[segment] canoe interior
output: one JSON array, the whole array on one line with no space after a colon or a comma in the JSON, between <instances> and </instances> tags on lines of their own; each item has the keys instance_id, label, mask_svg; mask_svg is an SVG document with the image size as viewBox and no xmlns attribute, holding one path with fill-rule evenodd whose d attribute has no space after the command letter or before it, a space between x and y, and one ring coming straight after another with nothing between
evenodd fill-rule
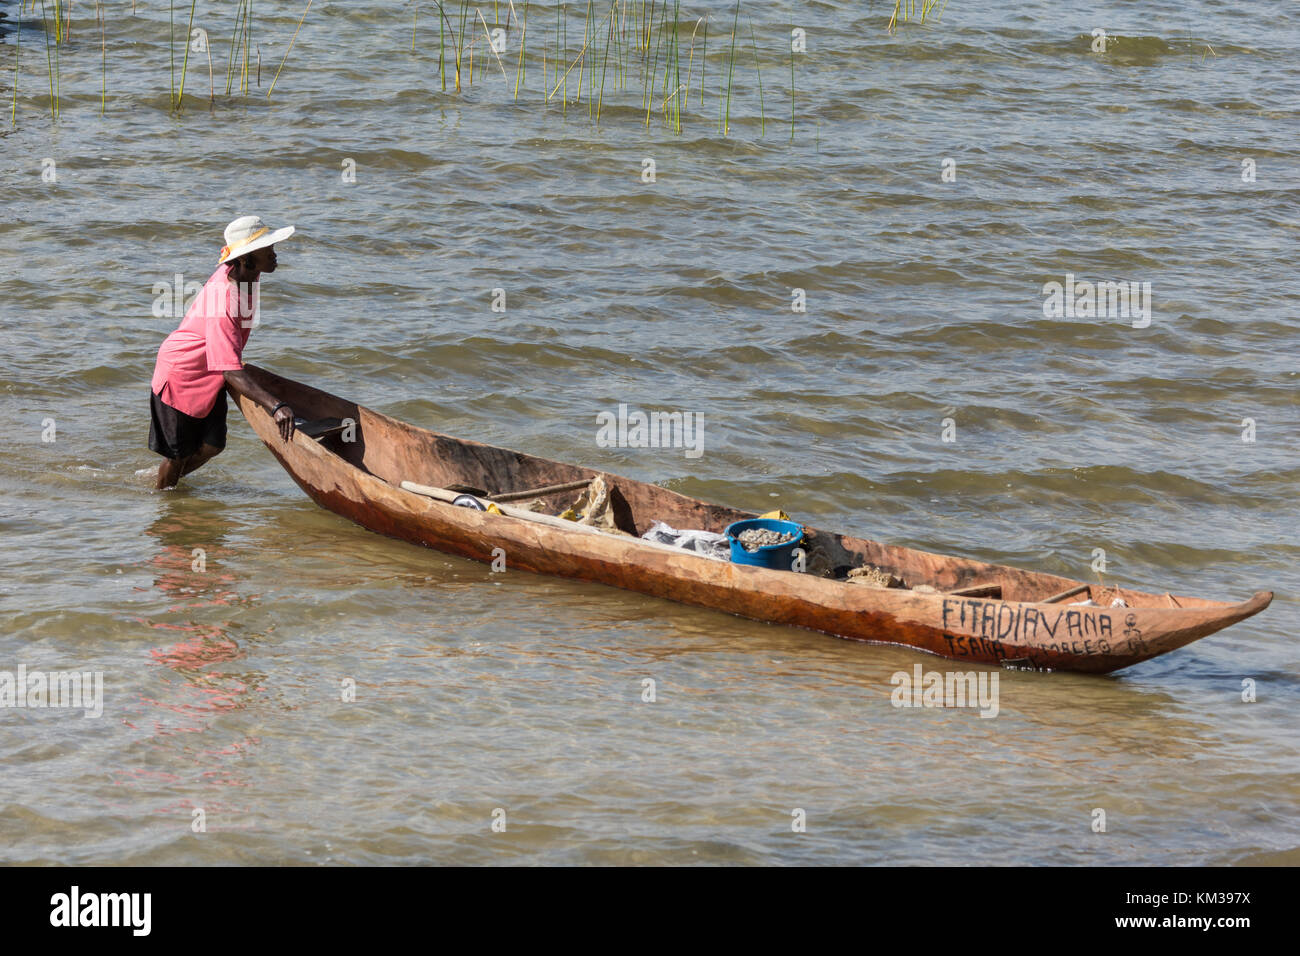
<instances>
[{"instance_id":1,"label":"canoe interior","mask_svg":"<svg viewBox=\"0 0 1300 956\"><path fill-rule=\"evenodd\" d=\"M695 500L656 485L417 428L339 397L250 365L246 370L268 390L291 403L296 415L307 419L338 418L357 422L352 442L337 434L321 439L322 446L354 466L397 488L403 480L442 487L461 485L482 489L491 494L531 489L604 475L610 483L615 522L621 530L640 536L656 519L676 528L721 532L728 524L757 514ZM1036 602L1086 582L1055 575L932 553L807 527L808 572L826 577L841 576L847 568L871 564L900 577L909 588L924 584L941 591L995 584L1002 588L1002 602ZM1089 598L1106 607L1118 595L1131 608L1214 608L1234 606L1231 602L1090 585L1088 592L1068 598L1067 603ZM572 503L577 494L571 491L550 495L539 509L555 515ZM844 587L858 588L864 585L845 583Z\"/></svg>"}]
</instances>

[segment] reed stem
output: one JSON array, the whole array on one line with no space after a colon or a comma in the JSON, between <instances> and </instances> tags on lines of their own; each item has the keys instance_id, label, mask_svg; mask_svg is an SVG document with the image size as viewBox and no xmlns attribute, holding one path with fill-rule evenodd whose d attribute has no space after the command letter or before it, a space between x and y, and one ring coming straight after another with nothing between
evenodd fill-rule
<instances>
[{"instance_id":1,"label":"reed stem","mask_svg":"<svg viewBox=\"0 0 1300 956\"><path fill-rule=\"evenodd\" d=\"M738 14L741 0L737 0L733 17L733 26L731 34L731 41L728 64L726 108L723 127L723 136L729 135L729 126L730 106L734 81L735 54L736 32L738 24Z\"/></svg>"},{"instance_id":2,"label":"reed stem","mask_svg":"<svg viewBox=\"0 0 1300 956\"><path fill-rule=\"evenodd\" d=\"M521 23L521 36L519 56L518 61L514 94L514 98L517 103L520 83L524 79L525 71L525 52L527 29L527 21L529 5L529 0L525 0L524 17Z\"/></svg>"},{"instance_id":3,"label":"reed stem","mask_svg":"<svg viewBox=\"0 0 1300 956\"><path fill-rule=\"evenodd\" d=\"M616 32L615 28L616 22L614 15L617 7L618 0L612 0L609 26L601 69L601 83L596 105L595 120L598 127L603 102L603 98L608 61L611 42L616 42Z\"/></svg>"},{"instance_id":4,"label":"reed stem","mask_svg":"<svg viewBox=\"0 0 1300 956\"><path fill-rule=\"evenodd\" d=\"M790 60L791 80L790 85L791 107L790 140L793 143L795 132L795 57L793 43L791 43L790 56ZM793 37L793 21L791 18L790 25L790 33Z\"/></svg>"},{"instance_id":5,"label":"reed stem","mask_svg":"<svg viewBox=\"0 0 1300 956\"><path fill-rule=\"evenodd\" d=\"M696 35L698 31L700 23L703 18L698 18L692 33L688 58L688 68L686 89L684 95L689 106L689 88L693 74L694 44Z\"/></svg>"},{"instance_id":6,"label":"reed stem","mask_svg":"<svg viewBox=\"0 0 1300 956\"><path fill-rule=\"evenodd\" d=\"M50 105L52 121L57 122L58 106L58 100L56 88L54 60L50 50L50 29L44 0L41 1L42 22L44 33L47 56L47 69L50 91Z\"/></svg>"},{"instance_id":7,"label":"reed stem","mask_svg":"<svg viewBox=\"0 0 1300 956\"><path fill-rule=\"evenodd\" d=\"M503 78L507 75L500 57L492 43L492 39L490 34L489 29L480 9L476 8L476 11L482 24L487 41L489 50L493 53L499 65Z\"/></svg>"},{"instance_id":8,"label":"reed stem","mask_svg":"<svg viewBox=\"0 0 1300 956\"><path fill-rule=\"evenodd\" d=\"M192 36L194 12L198 0L192 0L189 23L185 36L185 52L183 60L182 74L180 85L173 108L176 112L180 110L183 97L188 65L188 55L190 51L190 37Z\"/></svg>"},{"instance_id":9,"label":"reed stem","mask_svg":"<svg viewBox=\"0 0 1300 956\"><path fill-rule=\"evenodd\" d=\"M241 0L237 6L235 27L232 37L230 53L228 58L226 95L230 95L234 76L235 56L238 49L240 31L244 12L245 0Z\"/></svg>"},{"instance_id":10,"label":"reed stem","mask_svg":"<svg viewBox=\"0 0 1300 956\"><path fill-rule=\"evenodd\" d=\"M269 100L279 76L296 41L296 38L301 27L309 10L313 0L308 0L307 4L301 16L286 52L269 88L266 95Z\"/></svg>"},{"instance_id":11,"label":"reed stem","mask_svg":"<svg viewBox=\"0 0 1300 956\"><path fill-rule=\"evenodd\" d=\"M106 107L106 52L105 17L100 0L96 0L96 16L101 28L101 118L104 114Z\"/></svg>"},{"instance_id":12,"label":"reed stem","mask_svg":"<svg viewBox=\"0 0 1300 956\"><path fill-rule=\"evenodd\" d=\"M676 0L674 10L673 33L674 90L673 97L673 113L677 135L682 133L681 109L681 101L682 87L680 73L680 37L679 28L680 0Z\"/></svg>"},{"instance_id":13,"label":"reed stem","mask_svg":"<svg viewBox=\"0 0 1300 956\"><path fill-rule=\"evenodd\" d=\"M212 60L211 43L206 43L206 55L209 72L210 88L210 99L209 104L210 114L215 108L215 87Z\"/></svg>"},{"instance_id":14,"label":"reed stem","mask_svg":"<svg viewBox=\"0 0 1300 956\"><path fill-rule=\"evenodd\" d=\"M660 20L659 29L656 36L655 50L653 60L646 75L649 82L648 88L643 89L643 104L646 108L645 127L649 126L650 113L653 106L656 86L658 62L663 30L663 20L666 15L667 0L664 0ZM647 51L649 47L649 35L647 35Z\"/></svg>"},{"instance_id":15,"label":"reed stem","mask_svg":"<svg viewBox=\"0 0 1300 956\"><path fill-rule=\"evenodd\" d=\"M252 13L251 5L252 0L245 0L246 5L244 21L243 50L244 55L241 78L241 93L247 95L249 87L250 49Z\"/></svg>"},{"instance_id":16,"label":"reed stem","mask_svg":"<svg viewBox=\"0 0 1300 956\"><path fill-rule=\"evenodd\" d=\"M20 69L20 48L22 29L22 4L20 0L18 11L17 24L15 38L15 60L13 96L11 110L11 125L16 126L16 109Z\"/></svg>"},{"instance_id":17,"label":"reed stem","mask_svg":"<svg viewBox=\"0 0 1300 956\"><path fill-rule=\"evenodd\" d=\"M705 69L707 61L707 42L710 16L706 13L705 20L705 29L703 41L701 75L699 100L701 111L704 106L705 80Z\"/></svg>"},{"instance_id":18,"label":"reed stem","mask_svg":"<svg viewBox=\"0 0 1300 956\"><path fill-rule=\"evenodd\" d=\"M456 75L455 92L460 93L462 88L461 79L461 64L464 48L464 38L465 24L467 13L467 0L462 0L459 35L457 41ZM472 73L470 80L472 84Z\"/></svg>"},{"instance_id":19,"label":"reed stem","mask_svg":"<svg viewBox=\"0 0 1300 956\"><path fill-rule=\"evenodd\" d=\"M441 79L441 83L442 93L446 92L445 49L444 23L445 15L443 15L441 4L435 0L435 4L438 6L440 15L439 24L439 38L440 42L439 55L439 71Z\"/></svg>"},{"instance_id":20,"label":"reed stem","mask_svg":"<svg viewBox=\"0 0 1300 956\"><path fill-rule=\"evenodd\" d=\"M590 11L592 0L588 0L588 8L584 20L584 40L582 50L580 54L581 65L578 72L578 87L576 103L580 104L587 63L585 52L589 44L590 30ZM588 85L589 99L589 118L591 114L590 91L590 85Z\"/></svg>"},{"instance_id":21,"label":"reed stem","mask_svg":"<svg viewBox=\"0 0 1300 956\"><path fill-rule=\"evenodd\" d=\"M558 63L557 66L557 76L556 85L551 89L548 99L556 93L567 80L568 75L579 62L583 61L588 46L585 44L578 54L569 65L561 78L558 73ZM603 18L600 24L605 22Z\"/></svg>"}]
</instances>

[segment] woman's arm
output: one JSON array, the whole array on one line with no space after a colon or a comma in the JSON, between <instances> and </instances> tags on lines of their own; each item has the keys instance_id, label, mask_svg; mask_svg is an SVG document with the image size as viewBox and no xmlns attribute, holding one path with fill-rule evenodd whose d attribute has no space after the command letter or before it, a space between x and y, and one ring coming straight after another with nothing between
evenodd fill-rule
<instances>
[{"instance_id":1,"label":"woman's arm","mask_svg":"<svg viewBox=\"0 0 1300 956\"><path fill-rule=\"evenodd\" d=\"M270 411L280 402L277 398L259 385L242 369L224 371L224 380ZM289 441L294 432L294 411L286 404L273 414L283 440Z\"/></svg>"}]
</instances>

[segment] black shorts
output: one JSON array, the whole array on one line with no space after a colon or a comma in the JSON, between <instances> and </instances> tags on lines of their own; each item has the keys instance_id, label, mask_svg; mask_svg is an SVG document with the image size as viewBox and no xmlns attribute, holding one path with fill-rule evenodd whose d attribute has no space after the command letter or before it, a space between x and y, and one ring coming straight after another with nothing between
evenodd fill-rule
<instances>
[{"instance_id":1,"label":"black shorts","mask_svg":"<svg viewBox=\"0 0 1300 956\"><path fill-rule=\"evenodd\" d=\"M225 448L227 429L226 423L227 409L226 393L224 387L219 393L213 408L205 418L194 418L164 403L157 394L151 393L151 422L148 443L151 449L168 459L185 459L199 451L201 445L205 444L220 448Z\"/></svg>"}]
</instances>

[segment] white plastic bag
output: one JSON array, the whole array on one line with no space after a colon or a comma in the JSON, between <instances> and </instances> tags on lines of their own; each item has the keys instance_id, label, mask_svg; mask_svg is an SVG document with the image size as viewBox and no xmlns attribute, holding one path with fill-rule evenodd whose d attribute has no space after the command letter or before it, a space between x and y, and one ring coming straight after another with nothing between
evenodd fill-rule
<instances>
[{"instance_id":1,"label":"white plastic bag","mask_svg":"<svg viewBox=\"0 0 1300 956\"><path fill-rule=\"evenodd\" d=\"M677 530L660 521L654 521L651 527L642 535L644 539L673 546L713 559L726 561L730 561L730 545L725 535L699 530Z\"/></svg>"}]
</instances>

